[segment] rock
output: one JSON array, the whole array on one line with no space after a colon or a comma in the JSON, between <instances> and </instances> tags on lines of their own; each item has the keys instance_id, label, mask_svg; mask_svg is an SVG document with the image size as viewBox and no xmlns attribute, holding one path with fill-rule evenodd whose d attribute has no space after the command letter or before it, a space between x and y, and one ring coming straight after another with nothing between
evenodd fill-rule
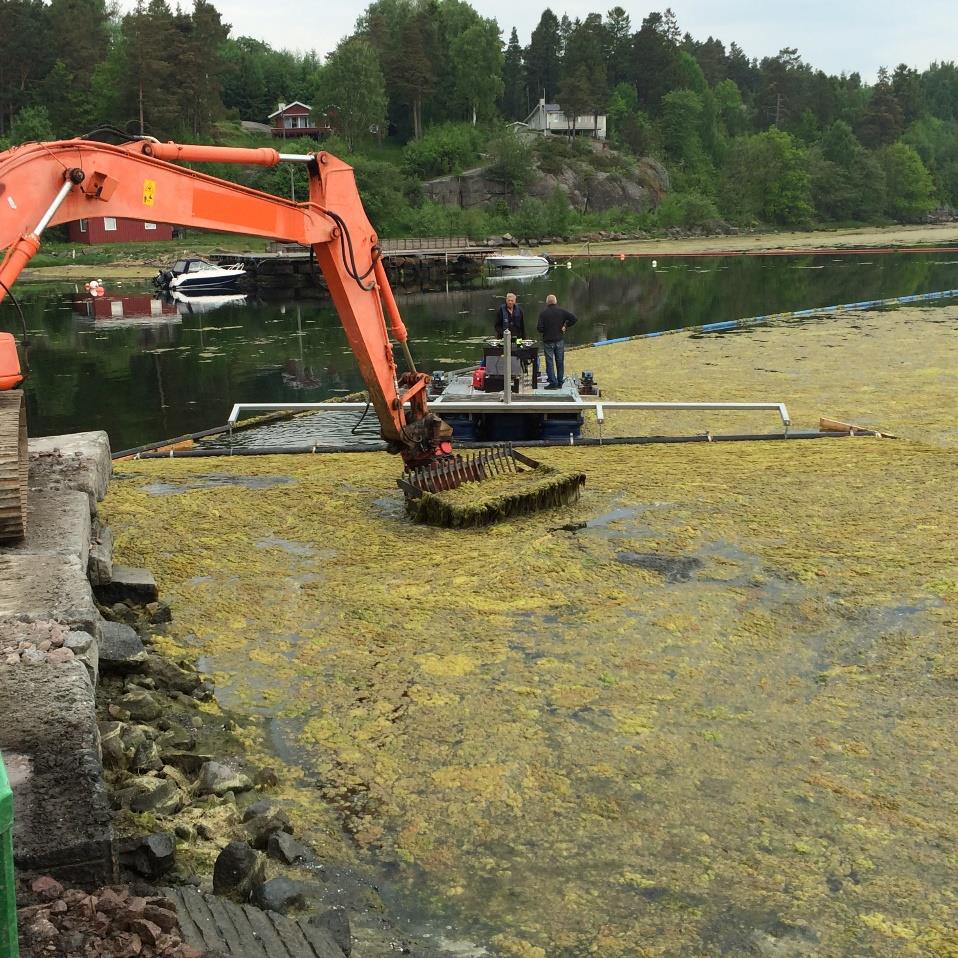
<instances>
[{"instance_id":1,"label":"rock","mask_svg":"<svg viewBox=\"0 0 958 958\"><path fill-rule=\"evenodd\" d=\"M97 534L90 546L87 569L88 578L93 586L108 585L112 579L112 567L113 539L111 530L106 526L99 526Z\"/></svg>"},{"instance_id":2,"label":"rock","mask_svg":"<svg viewBox=\"0 0 958 958\"><path fill-rule=\"evenodd\" d=\"M70 631L66 635L63 641L63 646L72 651L74 655L82 655L89 651L93 643L93 638L90 634L80 631Z\"/></svg>"},{"instance_id":3,"label":"rock","mask_svg":"<svg viewBox=\"0 0 958 958\"><path fill-rule=\"evenodd\" d=\"M163 777L172 780L179 788L185 792L192 792L192 784L180 770L170 765L163 765L160 772Z\"/></svg>"},{"instance_id":4,"label":"rock","mask_svg":"<svg viewBox=\"0 0 958 958\"><path fill-rule=\"evenodd\" d=\"M213 761L208 761L201 766L199 774L199 780L197 784L197 794L202 795L214 794L222 795L229 791L238 792L247 791L253 787L251 780L246 776L221 763Z\"/></svg>"},{"instance_id":5,"label":"rock","mask_svg":"<svg viewBox=\"0 0 958 958\"><path fill-rule=\"evenodd\" d=\"M73 651L68 648L53 649L47 653L47 661L56 665L61 665L74 659L75 657Z\"/></svg>"},{"instance_id":6,"label":"rock","mask_svg":"<svg viewBox=\"0 0 958 958\"><path fill-rule=\"evenodd\" d=\"M158 601L158 592L154 576L146 569L114 565L110 582L97 586L96 593L98 601L109 604L124 602L132 605L143 606Z\"/></svg>"},{"instance_id":7,"label":"rock","mask_svg":"<svg viewBox=\"0 0 958 958\"><path fill-rule=\"evenodd\" d=\"M104 767L113 770L125 770L128 766L128 755L122 737L122 733L125 727L122 722L106 722L99 725L101 754Z\"/></svg>"},{"instance_id":8,"label":"rock","mask_svg":"<svg viewBox=\"0 0 958 958\"><path fill-rule=\"evenodd\" d=\"M196 831L191 825L184 823L180 823L175 826L174 832L177 838L183 841L190 842L194 841L196 837Z\"/></svg>"},{"instance_id":9,"label":"rock","mask_svg":"<svg viewBox=\"0 0 958 958\"><path fill-rule=\"evenodd\" d=\"M162 929L154 923L144 918L140 918L134 920L129 923L129 930L140 938L141 942L145 942L151 945L155 945L163 933Z\"/></svg>"},{"instance_id":10,"label":"rock","mask_svg":"<svg viewBox=\"0 0 958 958\"><path fill-rule=\"evenodd\" d=\"M212 762L212 756L204 754L176 749L166 749L161 742L160 754L164 763L179 769L188 775L195 776L199 774L203 765Z\"/></svg>"},{"instance_id":11,"label":"rock","mask_svg":"<svg viewBox=\"0 0 958 958\"><path fill-rule=\"evenodd\" d=\"M215 688L211 682L204 679L192 693L193 697L199 701L209 701L213 699L215 692Z\"/></svg>"},{"instance_id":12,"label":"rock","mask_svg":"<svg viewBox=\"0 0 958 958\"><path fill-rule=\"evenodd\" d=\"M144 776L131 779L127 787L116 794L125 796L129 792L128 807L135 812L152 811L160 815L174 814L182 806L182 796L175 783L167 779Z\"/></svg>"},{"instance_id":13,"label":"rock","mask_svg":"<svg viewBox=\"0 0 958 958\"><path fill-rule=\"evenodd\" d=\"M259 884L253 889L253 903L259 908L284 914L292 908L304 906L305 900L301 887L296 883L284 877L278 877Z\"/></svg>"},{"instance_id":14,"label":"rock","mask_svg":"<svg viewBox=\"0 0 958 958\"><path fill-rule=\"evenodd\" d=\"M62 884L50 876L40 876L32 881L30 886L32 891L44 899L51 900L58 898L62 895L64 890Z\"/></svg>"},{"instance_id":15,"label":"rock","mask_svg":"<svg viewBox=\"0 0 958 958\"><path fill-rule=\"evenodd\" d=\"M25 665L40 665L46 661L46 655L38 650L34 649L27 649L20 655L20 662Z\"/></svg>"},{"instance_id":16,"label":"rock","mask_svg":"<svg viewBox=\"0 0 958 958\"><path fill-rule=\"evenodd\" d=\"M260 816L269 815L273 812L275 807L273 802L267 799L261 799L251 804L243 811L242 820L245 823L252 819Z\"/></svg>"},{"instance_id":17,"label":"rock","mask_svg":"<svg viewBox=\"0 0 958 958\"><path fill-rule=\"evenodd\" d=\"M279 782L278 775L274 769L268 767L258 770L255 774L254 779L254 783L258 788L276 787Z\"/></svg>"},{"instance_id":18,"label":"rock","mask_svg":"<svg viewBox=\"0 0 958 958\"><path fill-rule=\"evenodd\" d=\"M160 832L125 843L120 852L121 863L148 880L155 880L170 871L175 866L175 841L172 833Z\"/></svg>"},{"instance_id":19,"label":"rock","mask_svg":"<svg viewBox=\"0 0 958 958\"><path fill-rule=\"evenodd\" d=\"M145 670L152 679L162 687L189 695L193 694L201 684L202 680L198 673L184 669L164 657L155 655L148 655L145 664Z\"/></svg>"},{"instance_id":20,"label":"rock","mask_svg":"<svg viewBox=\"0 0 958 958\"><path fill-rule=\"evenodd\" d=\"M335 943L343 952L346 958L350 958L352 946L351 928L348 913L343 909L335 908L309 918L307 924L314 927L326 929L332 937Z\"/></svg>"},{"instance_id":21,"label":"rock","mask_svg":"<svg viewBox=\"0 0 958 958\"><path fill-rule=\"evenodd\" d=\"M267 842L267 853L270 858L280 861L288 865L301 864L307 864L315 862L315 856L310 849L283 831L275 831L269 834Z\"/></svg>"},{"instance_id":22,"label":"rock","mask_svg":"<svg viewBox=\"0 0 958 958\"><path fill-rule=\"evenodd\" d=\"M258 816L246 822L246 830L250 844L256 849L265 849L272 834L280 831L292 834L293 828L288 816L282 811L277 811L269 815Z\"/></svg>"},{"instance_id":23,"label":"rock","mask_svg":"<svg viewBox=\"0 0 958 958\"><path fill-rule=\"evenodd\" d=\"M99 643L99 659L101 672L123 674L139 669L148 657L145 648L135 631L129 626L119 622L104 622L101 627L101 637Z\"/></svg>"},{"instance_id":24,"label":"rock","mask_svg":"<svg viewBox=\"0 0 958 958\"><path fill-rule=\"evenodd\" d=\"M56 938L60 935L57 929L47 918L42 918L38 917L26 927L26 936L28 940L39 942L51 940Z\"/></svg>"},{"instance_id":25,"label":"rock","mask_svg":"<svg viewBox=\"0 0 958 958\"><path fill-rule=\"evenodd\" d=\"M136 772L158 771L164 767L158 750L154 741L146 740L136 748L130 763L130 767Z\"/></svg>"},{"instance_id":26,"label":"rock","mask_svg":"<svg viewBox=\"0 0 958 958\"><path fill-rule=\"evenodd\" d=\"M266 857L256 852L246 842L234 841L226 846L216 859L213 872L213 892L241 903L249 901L254 886L260 885L265 875Z\"/></svg>"},{"instance_id":27,"label":"rock","mask_svg":"<svg viewBox=\"0 0 958 958\"><path fill-rule=\"evenodd\" d=\"M159 601L147 603L144 610L148 618L149 623L155 625L172 622L172 614L171 609L168 603L163 600Z\"/></svg>"},{"instance_id":28,"label":"rock","mask_svg":"<svg viewBox=\"0 0 958 958\"><path fill-rule=\"evenodd\" d=\"M126 710L134 720L146 722L153 721L161 715L163 710L161 705L152 694L144 690L134 690L122 696L117 704Z\"/></svg>"}]
</instances>

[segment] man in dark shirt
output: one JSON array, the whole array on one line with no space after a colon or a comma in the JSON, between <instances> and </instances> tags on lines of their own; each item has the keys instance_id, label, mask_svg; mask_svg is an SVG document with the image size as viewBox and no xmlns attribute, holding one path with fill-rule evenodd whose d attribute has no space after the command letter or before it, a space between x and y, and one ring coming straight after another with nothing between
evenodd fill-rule
<instances>
[{"instance_id":1,"label":"man in dark shirt","mask_svg":"<svg viewBox=\"0 0 958 958\"><path fill-rule=\"evenodd\" d=\"M577 322L577 316L558 306L556 296L550 293L546 299L546 306L539 315L537 329L542 336L548 382L547 389L560 389L564 381L564 332Z\"/></svg>"},{"instance_id":2,"label":"man in dark shirt","mask_svg":"<svg viewBox=\"0 0 958 958\"><path fill-rule=\"evenodd\" d=\"M495 330L497 338L502 338L505 329L509 328L514 341L525 338L524 315L522 309L517 303L516 293L506 293L505 302L499 305L496 315Z\"/></svg>"}]
</instances>

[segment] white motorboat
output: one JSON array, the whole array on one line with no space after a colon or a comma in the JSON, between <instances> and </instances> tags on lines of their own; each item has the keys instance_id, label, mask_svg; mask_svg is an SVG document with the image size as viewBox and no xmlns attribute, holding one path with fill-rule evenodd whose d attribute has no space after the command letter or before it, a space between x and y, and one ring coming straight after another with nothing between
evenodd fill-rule
<instances>
[{"instance_id":1,"label":"white motorboat","mask_svg":"<svg viewBox=\"0 0 958 958\"><path fill-rule=\"evenodd\" d=\"M246 271L242 264L232 264L221 267L200 258L190 258L177 261L170 270L162 272L155 277L154 283L171 291L185 293L191 295L215 293L224 293L236 290L241 279L246 276Z\"/></svg>"},{"instance_id":2,"label":"white motorboat","mask_svg":"<svg viewBox=\"0 0 958 958\"><path fill-rule=\"evenodd\" d=\"M539 255L505 254L496 254L486 257L485 264L493 268L506 269L532 269L538 267L547 267L551 264L545 256Z\"/></svg>"}]
</instances>

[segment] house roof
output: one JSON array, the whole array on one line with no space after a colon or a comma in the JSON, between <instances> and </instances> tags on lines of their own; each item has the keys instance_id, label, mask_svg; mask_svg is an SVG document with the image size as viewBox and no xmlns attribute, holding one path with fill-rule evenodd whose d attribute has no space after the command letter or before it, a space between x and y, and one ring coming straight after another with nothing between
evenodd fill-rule
<instances>
[{"instance_id":1,"label":"house roof","mask_svg":"<svg viewBox=\"0 0 958 958\"><path fill-rule=\"evenodd\" d=\"M285 104L282 108L269 114L268 118L271 119L285 112L292 107L298 106L307 110L307 111L311 111L312 107L299 101L294 101L291 103Z\"/></svg>"}]
</instances>

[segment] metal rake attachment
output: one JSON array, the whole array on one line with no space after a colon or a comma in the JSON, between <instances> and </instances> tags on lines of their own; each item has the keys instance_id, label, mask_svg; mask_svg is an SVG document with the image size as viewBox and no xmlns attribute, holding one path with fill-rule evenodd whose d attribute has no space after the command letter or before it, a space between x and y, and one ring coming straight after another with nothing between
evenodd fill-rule
<instances>
[{"instance_id":1,"label":"metal rake attachment","mask_svg":"<svg viewBox=\"0 0 958 958\"><path fill-rule=\"evenodd\" d=\"M537 461L514 450L511 445L506 444L464 455L449 456L413 470L407 470L397 482L408 500L418 498L424 493L438 493L454 489L468 482L480 482L495 475L513 474L530 469L535 469L540 465Z\"/></svg>"}]
</instances>

